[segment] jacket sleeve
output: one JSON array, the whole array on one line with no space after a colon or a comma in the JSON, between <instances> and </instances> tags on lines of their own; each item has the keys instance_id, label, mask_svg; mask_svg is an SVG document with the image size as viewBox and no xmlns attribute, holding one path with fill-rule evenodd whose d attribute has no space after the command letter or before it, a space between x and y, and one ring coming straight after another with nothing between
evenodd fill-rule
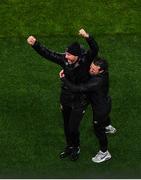
<instances>
[{"instance_id":1,"label":"jacket sleeve","mask_svg":"<svg viewBox=\"0 0 141 180\"><path fill-rule=\"evenodd\" d=\"M90 62L92 62L95 57L97 56L99 49L99 47L97 43L94 38L93 38L90 34L88 38L86 38L86 40L90 48L87 52L87 56L86 60Z\"/></svg>"},{"instance_id":2,"label":"jacket sleeve","mask_svg":"<svg viewBox=\"0 0 141 180\"><path fill-rule=\"evenodd\" d=\"M36 41L34 45L32 46L35 51L42 56L47 59L53 62L62 66L64 65L64 54L54 52L50 50L44 46L40 44L40 43Z\"/></svg>"},{"instance_id":3,"label":"jacket sleeve","mask_svg":"<svg viewBox=\"0 0 141 180\"><path fill-rule=\"evenodd\" d=\"M73 92L91 92L97 90L101 87L102 83L102 79L100 78L92 79L90 80L86 83L78 85L76 85L72 83L68 80L65 78L61 78L61 79L69 89Z\"/></svg>"}]
</instances>

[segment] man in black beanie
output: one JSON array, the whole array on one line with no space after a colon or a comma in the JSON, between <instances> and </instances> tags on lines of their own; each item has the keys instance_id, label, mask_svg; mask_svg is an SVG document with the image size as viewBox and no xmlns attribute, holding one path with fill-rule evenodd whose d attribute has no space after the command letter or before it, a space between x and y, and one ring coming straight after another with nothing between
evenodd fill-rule
<instances>
[{"instance_id":1,"label":"man in black beanie","mask_svg":"<svg viewBox=\"0 0 141 180\"><path fill-rule=\"evenodd\" d=\"M37 41L35 37L31 36L27 39L28 44L30 44L35 50L38 53L42 56L51 61L55 63L60 65L64 70L65 77L72 83L78 85L82 83L84 83L88 81L90 77L89 72L90 65L93 59L97 56L99 48L96 42L84 29L80 29L79 31L79 35L83 37L86 41L90 47L89 50L85 51L81 48L79 43L75 42L69 46L68 47L65 53L57 53L50 50L42 45ZM63 152L60 153L60 158L63 158L68 157L72 160L77 160L79 156L80 151L80 147L79 130L80 122L82 119L88 102L87 97L84 93L74 93L63 83L62 83L60 100L61 104L61 108L63 116L64 124L64 131L66 139L66 146Z\"/></svg>"}]
</instances>

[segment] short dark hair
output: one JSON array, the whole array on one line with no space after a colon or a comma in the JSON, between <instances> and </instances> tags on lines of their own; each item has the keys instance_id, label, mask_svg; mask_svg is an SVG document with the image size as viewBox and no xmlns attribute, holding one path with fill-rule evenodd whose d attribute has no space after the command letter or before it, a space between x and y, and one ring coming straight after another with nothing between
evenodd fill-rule
<instances>
[{"instance_id":1,"label":"short dark hair","mask_svg":"<svg viewBox=\"0 0 141 180\"><path fill-rule=\"evenodd\" d=\"M107 60L101 57L96 57L93 61L93 62L95 65L100 67L102 69L100 70L108 71L108 64Z\"/></svg>"}]
</instances>

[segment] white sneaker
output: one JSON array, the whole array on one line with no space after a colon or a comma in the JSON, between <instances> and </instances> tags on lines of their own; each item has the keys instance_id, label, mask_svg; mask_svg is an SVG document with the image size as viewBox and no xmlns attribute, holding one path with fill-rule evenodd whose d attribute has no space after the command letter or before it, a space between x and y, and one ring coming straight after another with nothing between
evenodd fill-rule
<instances>
[{"instance_id":1,"label":"white sneaker","mask_svg":"<svg viewBox=\"0 0 141 180\"><path fill-rule=\"evenodd\" d=\"M105 128L105 133L109 134L113 134L116 133L117 129L116 131L116 128L115 128L111 125L107 126Z\"/></svg>"},{"instance_id":2,"label":"white sneaker","mask_svg":"<svg viewBox=\"0 0 141 180\"><path fill-rule=\"evenodd\" d=\"M92 158L92 161L96 163L100 163L105 161L111 159L111 155L108 150L106 152L102 152L101 149L96 155L96 156Z\"/></svg>"}]
</instances>

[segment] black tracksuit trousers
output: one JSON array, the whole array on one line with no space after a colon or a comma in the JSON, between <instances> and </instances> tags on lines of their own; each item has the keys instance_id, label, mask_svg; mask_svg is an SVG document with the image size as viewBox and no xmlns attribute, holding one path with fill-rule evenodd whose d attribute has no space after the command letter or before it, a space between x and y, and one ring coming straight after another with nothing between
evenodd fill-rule
<instances>
[{"instance_id":1,"label":"black tracksuit trousers","mask_svg":"<svg viewBox=\"0 0 141 180\"><path fill-rule=\"evenodd\" d=\"M111 98L109 98L107 106L104 107L103 105L103 107L100 112L100 109L99 111L95 111L94 107L93 109L92 107L93 111L93 117L94 129L96 136L98 139L100 147L100 150L103 152L107 151L108 147L108 143L107 136L105 131L105 127L111 124L111 120L109 115L111 111ZM103 109L103 113L102 111Z\"/></svg>"},{"instance_id":2,"label":"black tracksuit trousers","mask_svg":"<svg viewBox=\"0 0 141 180\"><path fill-rule=\"evenodd\" d=\"M100 150L103 152L107 151L108 145L107 135L106 135L105 131L105 127L110 124L110 117L107 115L97 115L95 113L93 118L94 128L95 134L98 139L100 147Z\"/></svg>"},{"instance_id":3,"label":"black tracksuit trousers","mask_svg":"<svg viewBox=\"0 0 141 180\"><path fill-rule=\"evenodd\" d=\"M101 106L101 108L96 109L96 104L95 107L92 103L93 117L94 128L95 134L98 139L100 147L100 150L103 152L107 151L108 147L108 143L107 136L105 131L105 127L111 124L111 120L109 115L111 111L112 105L111 97L108 97L107 102L105 105Z\"/></svg>"},{"instance_id":4,"label":"black tracksuit trousers","mask_svg":"<svg viewBox=\"0 0 141 180\"><path fill-rule=\"evenodd\" d=\"M64 105L62 103L62 111L64 123L64 131L66 139L67 145L68 146L74 147L78 147L80 144L80 136L79 129L80 123L83 117L85 111L85 107L81 107L77 108L76 107L74 108L70 106Z\"/></svg>"}]
</instances>

